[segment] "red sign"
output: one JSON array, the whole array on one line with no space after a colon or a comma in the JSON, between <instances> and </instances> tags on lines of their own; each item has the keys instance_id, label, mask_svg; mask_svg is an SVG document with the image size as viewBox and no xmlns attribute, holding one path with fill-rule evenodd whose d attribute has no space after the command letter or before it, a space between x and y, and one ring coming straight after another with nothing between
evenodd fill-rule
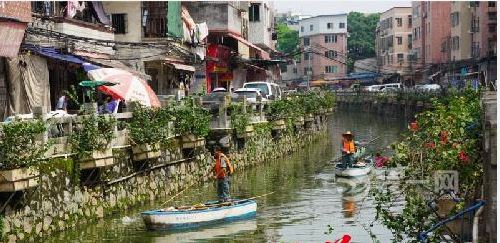
<instances>
[{"instance_id":1,"label":"red sign","mask_svg":"<svg viewBox=\"0 0 500 243\"><path fill-rule=\"evenodd\" d=\"M26 23L12 22L0 22L0 41L0 56L7 57L17 57L19 49L24 36L25 30L27 25Z\"/></svg>"}]
</instances>

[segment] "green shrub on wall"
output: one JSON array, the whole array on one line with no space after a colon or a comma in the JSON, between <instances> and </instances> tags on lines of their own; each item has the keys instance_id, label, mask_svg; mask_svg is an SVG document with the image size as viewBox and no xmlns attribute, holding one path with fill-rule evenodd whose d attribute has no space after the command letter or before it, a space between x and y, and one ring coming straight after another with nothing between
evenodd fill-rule
<instances>
[{"instance_id":1,"label":"green shrub on wall","mask_svg":"<svg viewBox=\"0 0 500 243\"><path fill-rule=\"evenodd\" d=\"M93 114L89 115L81 116L80 123L74 128L73 132L70 137L70 143L72 151L76 156L80 158L89 155L93 151L100 150L104 150L109 147L109 145L114 136L114 129L116 122L114 118L107 116Z\"/></svg>"},{"instance_id":2,"label":"green shrub on wall","mask_svg":"<svg viewBox=\"0 0 500 243\"><path fill-rule=\"evenodd\" d=\"M128 125L130 133L130 138L133 144L154 144L163 141L168 138L169 134L169 129L168 125L171 120L172 122L172 112L169 107L153 108L146 107L139 104L138 102L131 106L134 107L133 116Z\"/></svg>"},{"instance_id":3,"label":"green shrub on wall","mask_svg":"<svg viewBox=\"0 0 500 243\"><path fill-rule=\"evenodd\" d=\"M192 134L198 137L204 137L208 135L210 131L210 127L211 117L210 113L206 110L200 107L196 106L189 102L188 104L181 106L174 107L172 110L173 117L175 117L174 122L174 129L175 133L181 135L185 135Z\"/></svg>"},{"instance_id":4,"label":"green shrub on wall","mask_svg":"<svg viewBox=\"0 0 500 243\"><path fill-rule=\"evenodd\" d=\"M41 162L45 152L49 149L49 144L41 144L41 141L36 141L37 136L38 136L46 131L46 127L43 121L37 120L32 121L16 121L9 123L0 125L0 169L14 169L29 166L37 165Z\"/></svg>"},{"instance_id":5,"label":"green shrub on wall","mask_svg":"<svg viewBox=\"0 0 500 243\"><path fill-rule=\"evenodd\" d=\"M231 126L235 129L237 133L241 134L245 132L246 127L250 124L250 117L249 113L243 111L243 103L232 103L230 107L231 115ZM249 110L248 108L247 111Z\"/></svg>"}]
</instances>

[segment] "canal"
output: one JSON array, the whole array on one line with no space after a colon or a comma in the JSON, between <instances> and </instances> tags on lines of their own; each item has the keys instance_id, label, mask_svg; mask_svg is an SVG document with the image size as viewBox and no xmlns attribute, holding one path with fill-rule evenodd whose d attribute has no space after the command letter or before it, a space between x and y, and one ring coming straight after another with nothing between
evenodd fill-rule
<instances>
[{"instance_id":1,"label":"canal","mask_svg":"<svg viewBox=\"0 0 500 243\"><path fill-rule=\"evenodd\" d=\"M55 235L44 242L226 242L318 242L333 241L345 234L351 235L354 242L369 242L373 241L366 229L371 229L380 242L390 242L391 233L378 222L373 222L375 217L375 206L369 194L370 188L378 183L372 176L355 180L335 178L333 167L328 161L338 156L340 148L340 134L346 130L353 130L358 140L370 140L380 136L368 149L372 151L383 148L398 138L406 125L399 119L374 115L364 112L352 112L338 111L330 118L328 136L317 143L310 145L286 158L276 160L241 171L237 171L232 181L232 197L245 198L275 192L269 196L258 199L258 213L255 219L239 221L205 227L190 231L166 232L154 232L146 230L138 213L147 209L158 207L162 203L144 206L110 218ZM207 183L199 188L194 188L181 194L172 204L194 204L215 198L215 183Z\"/></svg>"}]
</instances>

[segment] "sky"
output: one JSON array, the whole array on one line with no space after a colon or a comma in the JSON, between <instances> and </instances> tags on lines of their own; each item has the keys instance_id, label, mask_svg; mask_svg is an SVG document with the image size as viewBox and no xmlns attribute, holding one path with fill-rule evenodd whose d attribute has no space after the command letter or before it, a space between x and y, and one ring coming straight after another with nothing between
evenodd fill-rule
<instances>
[{"instance_id":1,"label":"sky","mask_svg":"<svg viewBox=\"0 0 500 243\"><path fill-rule=\"evenodd\" d=\"M294 13L299 13L305 15L314 15L329 14L346 13L354 11L365 13L383 12L393 7L411 7L411 1L399 1L395 0L389 1L360 0L339 1L317 0L304 0L300 1L278 0L274 0L274 8L279 12L284 12L291 11Z\"/></svg>"}]
</instances>

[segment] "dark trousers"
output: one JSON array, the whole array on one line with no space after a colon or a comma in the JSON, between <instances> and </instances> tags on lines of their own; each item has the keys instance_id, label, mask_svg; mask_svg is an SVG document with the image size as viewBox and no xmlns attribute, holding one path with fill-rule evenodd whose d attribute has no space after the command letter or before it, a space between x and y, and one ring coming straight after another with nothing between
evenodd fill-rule
<instances>
[{"instance_id":1,"label":"dark trousers","mask_svg":"<svg viewBox=\"0 0 500 243\"><path fill-rule=\"evenodd\" d=\"M351 154L346 154L348 153L343 152L342 161L342 167L344 168L351 167L352 163L353 156L352 152Z\"/></svg>"},{"instance_id":2,"label":"dark trousers","mask_svg":"<svg viewBox=\"0 0 500 243\"><path fill-rule=\"evenodd\" d=\"M217 179L217 191L218 197L220 201L228 201L230 197L229 192L229 178L227 177L221 179Z\"/></svg>"}]
</instances>

